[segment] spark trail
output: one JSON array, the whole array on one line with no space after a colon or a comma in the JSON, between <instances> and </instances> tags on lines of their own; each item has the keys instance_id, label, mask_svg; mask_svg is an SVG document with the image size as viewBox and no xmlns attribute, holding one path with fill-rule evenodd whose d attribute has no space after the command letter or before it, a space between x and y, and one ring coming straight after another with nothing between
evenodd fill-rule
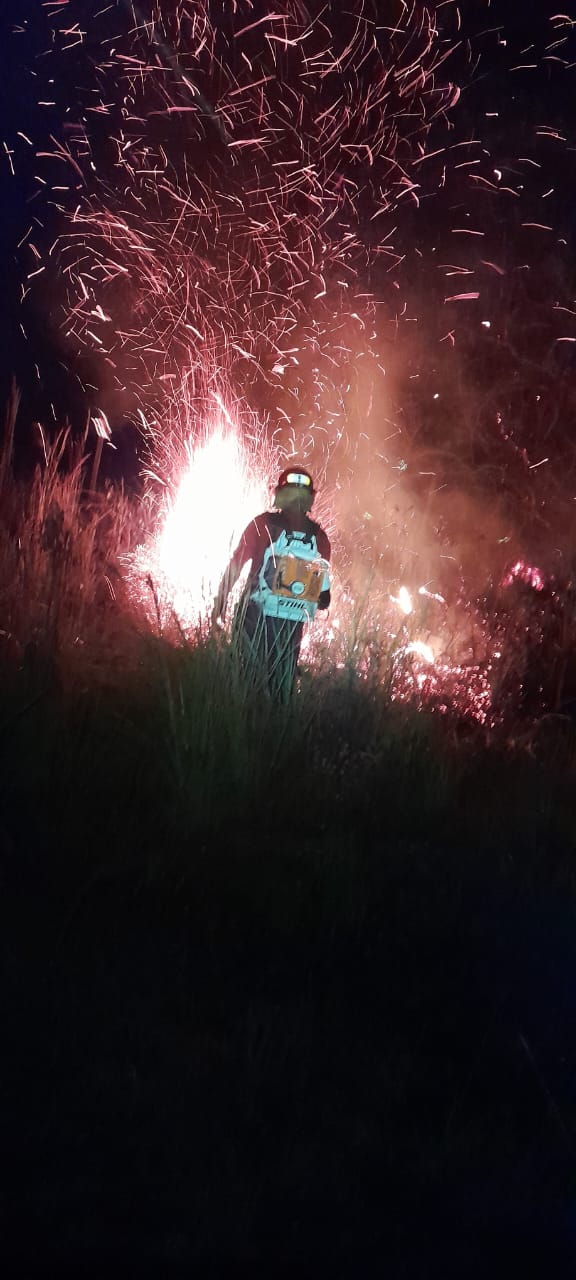
<instances>
[{"instance_id":1,"label":"spark trail","mask_svg":"<svg viewBox=\"0 0 576 1280\"><path fill-rule=\"evenodd\" d=\"M217 397L233 406L239 440L264 429L273 446L309 459L331 483L330 517L340 530L343 592L358 599L358 581L367 567L383 600L422 587L436 600L458 598L471 618L473 597L519 562L540 521L547 552L571 533L572 494L565 493L566 440L549 423L555 412L560 427L571 405L565 371L575 333L572 281L562 274L567 248L555 161L571 144L569 133L535 111L526 86L542 68L561 86L574 64L574 22L567 13L540 22L528 41L520 23L498 20L500 4L477 4L471 18L456 4L334 2L324 6L184 0L113 0L96 11L83 0L56 1L43 9L46 38L34 70L51 140L35 150L38 182L61 214L59 233L47 257L31 228L21 251L33 255L28 276L53 279L69 347L96 360L101 373L96 396L110 419L137 414L147 436L150 472L171 490L164 516L174 507L174 475L190 466L190 440L206 443L207 406ZM6 141L10 165L16 171L29 137ZM426 638L415 635L413 657L427 663ZM13 25L15 41L33 21L23 17ZM528 313L535 321L527 344L522 326Z\"/></svg>"},{"instance_id":2,"label":"spark trail","mask_svg":"<svg viewBox=\"0 0 576 1280\"><path fill-rule=\"evenodd\" d=\"M407 170L424 145L432 123L454 101L455 87L442 77L433 14L426 6L389 5L390 24L378 24L371 9L357 3L328 6L316 16L295 0L276 12L263 6L197 3L107 5L83 27L70 19L84 8L73 1L51 17L56 56L63 65L73 31L87 61L99 50L88 102L69 134L67 156L87 178L70 223L52 250L68 288L68 339L106 360L114 386L129 404L137 397L147 416L163 401L162 391L195 368L202 383L207 365L298 430L345 428L343 400L355 358L374 348L374 305L370 293L370 263L380 257L391 269L399 259L388 239L396 209L417 190ZM386 214L389 221L382 239L370 221Z\"/></svg>"}]
</instances>

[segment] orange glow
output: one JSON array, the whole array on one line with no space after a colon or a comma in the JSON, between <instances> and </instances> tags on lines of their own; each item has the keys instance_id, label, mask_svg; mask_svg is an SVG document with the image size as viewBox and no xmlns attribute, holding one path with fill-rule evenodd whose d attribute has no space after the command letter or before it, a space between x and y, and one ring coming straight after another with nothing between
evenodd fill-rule
<instances>
[{"instance_id":1,"label":"orange glow","mask_svg":"<svg viewBox=\"0 0 576 1280\"><path fill-rule=\"evenodd\" d=\"M184 626L196 624L208 615L222 575L243 530L253 517L269 506L269 483L264 468L268 458L257 457L242 441L236 429L221 420L200 443L190 439L185 447L183 469L159 523L159 531L151 546L139 550L135 565L138 573L150 575L154 582L162 609L174 614Z\"/></svg>"},{"instance_id":2,"label":"orange glow","mask_svg":"<svg viewBox=\"0 0 576 1280\"><path fill-rule=\"evenodd\" d=\"M390 598L400 609L405 616L412 614L414 607L411 595L406 587L402 586L399 590L398 597L392 596Z\"/></svg>"},{"instance_id":3,"label":"orange glow","mask_svg":"<svg viewBox=\"0 0 576 1280\"><path fill-rule=\"evenodd\" d=\"M421 641L416 641L407 645L405 652L408 654L413 654L419 657L425 662L429 664L433 664L435 660L434 653L431 646Z\"/></svg>"}]
</instances>

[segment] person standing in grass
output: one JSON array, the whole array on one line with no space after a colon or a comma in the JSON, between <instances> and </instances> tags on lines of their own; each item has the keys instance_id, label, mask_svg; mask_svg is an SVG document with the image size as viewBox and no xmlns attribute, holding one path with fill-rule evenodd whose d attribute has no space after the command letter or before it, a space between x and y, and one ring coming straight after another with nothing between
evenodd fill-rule
<instances>
[{"instance_id":1,"label":"person standing in grass","mask_svg":"<svg viewBox=\"0 0 576 1280\"><path fill-rule=\"evenodd\" d=\"M229 595L247 562L251 564L247 584L235 614L232 633L252 678L257 681L261 676L271 695L279 701L287 702L293 689L304 626L313 620L318 609L326 610L330 603L329 565L331 552L329 539L321 526L311 519L309 514L316 496L312 477L305 468L294 465L281 472L275 491L274 510L258 515L244 531L220 584L214 604L213 622L224 616Z\"/></svg>"}]
</instances>

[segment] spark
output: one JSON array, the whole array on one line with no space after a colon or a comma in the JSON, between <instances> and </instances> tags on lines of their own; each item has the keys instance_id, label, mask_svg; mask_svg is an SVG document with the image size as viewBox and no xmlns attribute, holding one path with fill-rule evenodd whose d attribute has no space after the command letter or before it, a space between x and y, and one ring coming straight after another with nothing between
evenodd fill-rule
<instances>
[{"instance_id":1,"label":"spark","mask_svg":"<svg viewBox=\"0 0 576 1280\"><path fill-rule=\"evenodd\" d=\"M92 421L96 432L99 438L109 442L111 441L112 433L108 419L105 413L102 410L100 413L93 416Z\"/></svg>"},{"instance_id":2,"label":"spark","mask_svg":"<svg viewBox=\"0 0 576 1280\"><path fill-rule=\"evenodd\" d=\"M410 661L397 669L395 694L464 707L468 687L470 708L489 718L489 679L479 663L461 661L446 627L453 608L448 571L465 573L450 503L474 449L451 445L450 406L471 335L486 354L476 311L461 306L450 311L450 332L435 331L434 314L444 304L481 300L498 367L531 368L553 388L549 349L558 363L558 386L567 382L560 365L574 336L552 337L544 357L525 360L506 309L523 271L536 273L538 255L519 266L498 231L513 195L518 227L553 232L559 197L548 184L542 150L550 139L568 150L562 131L532 118L532 156L509 155L491 122L505 111L479 111L487 136L453 138L461 86L453 82L456 55L476 83L480 53L463 29L467 20L457 5L399 5L394 25L378 27L361 0L312 11L293 0L281 6L227 6L225 23L206 0L111 1L79 23L76 0L48 5L50 77L42 57L34 68L40 106L54 108L53 83L63 124L35 149L38 173L32 198L62 215L51 252L28 251L32 226L21 241L27 282L38 275L55 284L51 323L59 323L71 351L99 368L95 430L110 442L117 423L128 418L142 425L153 527L128 572L158 576L165 604L188 626L204 607L239 527L267 502L270 449L308 458L330 477L328 492L348 495L332 516L345 560L392 561L373 614L374 633L386 647L401 629ZM530 475L530 500L540 520L555 461L551 442L518 446L515 423L494 438L494 400L482 388L471 410L488 460L501 448ZM429 466L409 436L435 385L448 423ZM504 29L486 34L504 50L509 73L532 54ZM445 297L444 275L473 277L484 266L480 289ZM455 635L481 630L470 593L461 603ZM11 167L27 161L28 131L3 143ZM534 587L539 571L520 559L508 578ZM357 601L353 590L341 599L337 634L342 635ZM208 555L200 516L224 532ZM573 302L568 287L557 283L548 311ZM572 21L556 14L550 35L568 41ZM369 510L367 544L358 549L355 519ZM425 579L440 589L413 593L399 583ZM420 625L424 614L441 614L431 638ZM438 234L422 230L435 200ZM399 441L386 433L394 397ZM424 501L416 486L429 474L436 482ZM434 373L426 378L426 350L434 350ZM407 195L415 228L406 231ZM471 498L473 511L482 516L482 499ZM541 224L541 198L550 223Z\"/></svg>"},{"instance_id":3,"label":"spark","mask_svg":"<svg viewBox=\"0 0 576 1280\"><path fill-rule=\"evenodd\" d=\"M505 577L502 584L506 588L511 587L515 582L519 581L539 592L544 590L545 582L544 577L540 569L536 566L532 566L520 559L514 564Z\"/></svg>"},{"instance_id":4,"label":"spark","mask_svg":"<svg viewBox=\"0 0 576 1280\"><path fill-rule=\"evenodd\" d=\"M398 607L405 616L412 614L414 610L414 606L411 594L405 586L401 586L397 596L391 596L390 598Z\"/></svg>"}]
</instances>

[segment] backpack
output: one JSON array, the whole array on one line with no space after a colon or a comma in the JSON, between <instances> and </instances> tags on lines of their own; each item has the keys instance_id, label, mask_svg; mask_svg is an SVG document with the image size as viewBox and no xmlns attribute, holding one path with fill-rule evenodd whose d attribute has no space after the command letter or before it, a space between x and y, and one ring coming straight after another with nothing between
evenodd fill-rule
<instances>
[{"instance_id":1,"label":"backpack","mask_svg":"<svg viewBox=\"0 0 576 1280\"><path fill-rule=\"evenodd\" d=\"M328 563L319 555L315 533L294 532L283 529L266 549L256 582L250 594L250 599L257 603L265 616L303 622L315 616L320 595L330 588Z\"/></svg>"}]
</instances>

